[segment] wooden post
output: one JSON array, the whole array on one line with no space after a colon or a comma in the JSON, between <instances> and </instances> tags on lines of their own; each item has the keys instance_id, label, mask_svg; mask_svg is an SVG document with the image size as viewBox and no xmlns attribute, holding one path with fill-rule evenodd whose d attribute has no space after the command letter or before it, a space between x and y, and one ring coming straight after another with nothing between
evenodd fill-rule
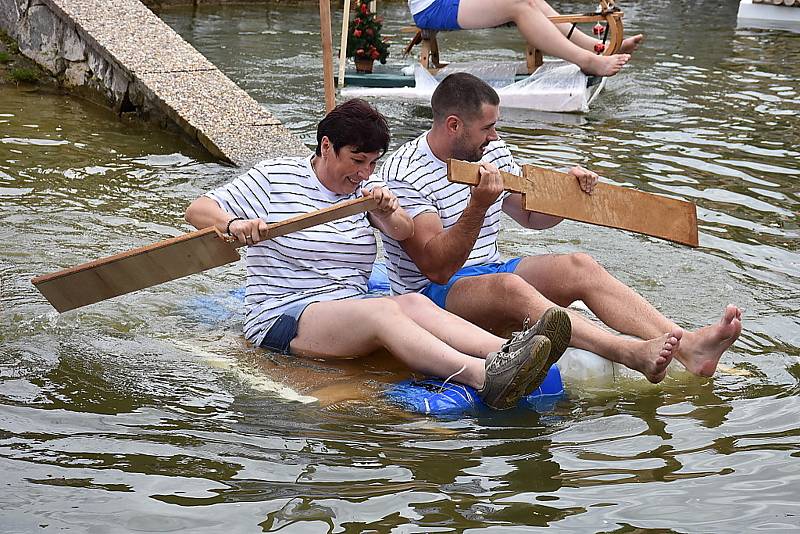
<instances>
[{"instance_id":1,"label":"wooden post","mask_svg":"<svg viewBox=\"0 0 800 534\"><path fill-rule=\"evenodd\" d=\"M344 87L345 75L346 52L348 39L349 22L350 0L344 0L342 26L340 46L339 65L338 82L338 86L340 89Z\"/></svg>"},{"instance_id":2,"label":"wooden post","mask_svg":"<svg viewBox=\"0 0 800 534\"><path fill-rule=\"evenodd\" d=\"M335 106L335 92L333 76L332 34L331 33L331 16L329 0L320 0L320 23L323 58L323 76L325 97L326 113L331 111Z\"/></svg>"}]
</instances>

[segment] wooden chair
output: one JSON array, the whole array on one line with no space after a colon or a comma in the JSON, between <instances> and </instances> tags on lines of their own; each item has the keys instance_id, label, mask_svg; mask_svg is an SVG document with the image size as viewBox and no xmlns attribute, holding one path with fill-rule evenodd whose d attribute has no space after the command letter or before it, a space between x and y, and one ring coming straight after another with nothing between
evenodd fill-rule
<instances>
[{"instance_id":1,"label":"wooden chair","mask_svg":"<svg viewBox=\"0 0 800 534\"><path fill-rule=\"evenodd\" d=\"M611 55L617 52L622 44L623 34L622 11L614 5L613 0L600 0L600 10L596 12L576 15L561 15L548 18L556 24L565 23L572 23L572 28L568 35L571 35L577 23L600 22L606 23L603 39L606 48L600 53L604 55ZM408 56L417 44L421 44L419 59L420 64L428 70L434 72L448 64L440 61L438 41L436 37L438 32L448 30L422 29L414 27L412 31L417 31L404 50L404 56ZM532 74L537 68L543 64L542 52L529 44L526 47L526 68L528 74ZM504 27L514 26L513 22L499 26Z\"/></svg>"}]
</instances>

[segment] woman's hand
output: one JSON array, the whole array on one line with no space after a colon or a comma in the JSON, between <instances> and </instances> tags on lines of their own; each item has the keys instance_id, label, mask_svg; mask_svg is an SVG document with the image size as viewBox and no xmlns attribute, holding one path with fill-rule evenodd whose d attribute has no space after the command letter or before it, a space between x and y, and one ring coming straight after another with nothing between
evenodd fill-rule
<instances>
[{"instance_id":1,"label":"woman's hand","mask_svg":"<svg viewBox=\"0 0 800 534\"><path fill-rule=\"evenodd\" d=\"M398 210L399 206L399 201L395 195L386 187L376 187L369 191L362 189L362 195L376 200L379 204L370 212L381 218L385 218L390 216Z\"/></svg>"},{"instance_id":2,"label":"woman's hand","mask_svg":"<svg viewBox=\"0 0 800 534\"><path fill-rule=\"evenodd\" d=\"M253 245L265 240L268 238L268 226L262 219L239 219L235 218L229 220L225 229L220 232L224 234L227 230L233 238L246 245Z\"/></svg>"}]
</instances>

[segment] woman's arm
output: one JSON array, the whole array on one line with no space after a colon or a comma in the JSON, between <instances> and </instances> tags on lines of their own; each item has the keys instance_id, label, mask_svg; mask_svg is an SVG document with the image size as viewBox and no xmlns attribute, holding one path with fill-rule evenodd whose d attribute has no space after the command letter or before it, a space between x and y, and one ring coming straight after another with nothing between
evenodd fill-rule
<instances>
[{"instance_id":1,"label":"woman's arm","mask_svg":"<svg viewBox=\"0 0 800 534\"><path fill-rule=\"evenodd\" d=\"M241 243L252 245L267 238L268 225L261 219L251 219L247 220L239 218L223 210L215 200L205 196L201 196L191 203L185 213L185 220L198 229L214 226L222 234L229 230L231 235L236 237Z\"/></svg>"},{"instance_id":2,"label":"woman's arm","mask_svg":"<svg viewBox=\"0 0 800 534\"><path fill-rule=\"evenodd\" d=\"M372 197L378 201L378 206L369 212L368 216L371 224L390 237L398 241L402 241L411 237L414 232L414 224L412 220L404 209L400 207L397 197L386 187L376 187L369 191L362 189L363 196L368 197Z\"/></svg>"}]
</instances>

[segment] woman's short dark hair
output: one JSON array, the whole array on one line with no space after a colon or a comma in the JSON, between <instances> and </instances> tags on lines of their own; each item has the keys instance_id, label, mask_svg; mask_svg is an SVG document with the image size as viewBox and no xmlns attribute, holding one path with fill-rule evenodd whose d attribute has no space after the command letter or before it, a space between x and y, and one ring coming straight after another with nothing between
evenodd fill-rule
<instances>
[{"instance_id":1,"label":"woman's short dark hair","mask_svg":"<svg viewBox=\"0 0 800 534\"><path fill-rule=\"evenodd\" d=\"M495 106L499 105L499 97L496 91L484 81L471 74L461 72L451 74L444 78L439 84L432 95L431 104L434 122L439 122L451 115L459 116L463 120L469 120L479 115L484 104Z\"/></svg>"},{"instance_id":2,"label":"woman's short dark hair","mask_svg":"<svg viewBox=\"0 0 800 534\"><path fill-rule=\"evenodd\" d=\"M390 136L388 124L384 116L363 99L356 98L345 102L337 106L322 119L317 128L317 141L316 154L321 155L320 147L323 137L328 137L336 154L343 146L351 146L355 152L379 152L382 156L388 148Z\"/></svg>"}]
</instances>

